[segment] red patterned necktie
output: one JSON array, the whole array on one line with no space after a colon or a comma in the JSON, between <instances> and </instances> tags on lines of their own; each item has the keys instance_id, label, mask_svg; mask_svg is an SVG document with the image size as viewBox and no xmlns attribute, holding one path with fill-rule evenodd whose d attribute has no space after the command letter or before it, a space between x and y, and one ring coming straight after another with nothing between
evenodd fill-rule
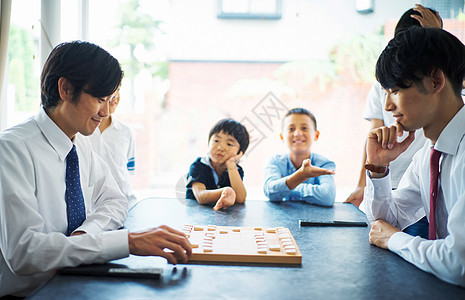
<instances>
[{"instance_id":1,"label":"red patterned necktie","mask_svg":"<svg viewBox=\"0 0 465 300\"><path fill-rule=\"evenodd\" d=\"M435 218L436 206L436 202L438 190L439 163L440 155L441 157L442 152L435 150L432 146L430 157L430 204L429 227L429 232L428 239L432 240L436 239L436 223Z\"/></svg>"}]
</instances>

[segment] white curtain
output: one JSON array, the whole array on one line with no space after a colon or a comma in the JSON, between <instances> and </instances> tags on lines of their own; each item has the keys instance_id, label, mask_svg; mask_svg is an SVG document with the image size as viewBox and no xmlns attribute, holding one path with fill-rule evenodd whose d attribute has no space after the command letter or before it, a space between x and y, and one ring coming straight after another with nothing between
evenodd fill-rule
<instances>
[{"instance_id":1,"label":"white curtain","mask_svg":"<svg viewBox=\"0 0 465 300\"><path fill-rule=\"evenodd\" d=\"M0 130L3 130L6 125L5 114L4 110L6 98L6 73L7 67L8 49L8 45L10 29L10 24L11 6L12 0L1 0L0 15Z\"/></svg>"}]
</instances>

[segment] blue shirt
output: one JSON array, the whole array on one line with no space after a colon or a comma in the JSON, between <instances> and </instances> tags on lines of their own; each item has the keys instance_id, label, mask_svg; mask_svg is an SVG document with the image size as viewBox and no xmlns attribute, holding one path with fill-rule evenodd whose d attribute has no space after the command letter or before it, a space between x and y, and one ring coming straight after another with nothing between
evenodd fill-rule
<instances>
[{"instance_id":1,"label":"blue shirt","mask_svg":"<svg viewBox=\"0 0 465 300\"><path fill-rule=\"evenodd\" d=\"M226 170L219 176L211 165L209 157L199 157L190 167L189 172L187 176L186 193L186 199L196 199L192 190L192 186L194 182L199 182L204 184L207 190L217 189L229 186L231 186L228 171ZM237 168L241 179L243 179L244 173L242 168L238 164Z\"/></svg>"},{"instance_id":2,"label":"blue shirt","mask_svg":"<svg viewBox=\"0 0 465 300\"><path fill-rule=\"evenodd\" d=\"M311 204L315 204L327 206L332 206L335 200L336 188L333 175L324 175L317 177L310 178L297 186L294 190L290 190L286 184L288 177L297 171L291 161L289 154L274 155L265 168L264 177L265 175L264 194L272 201L285 201L289 200L300 201L304 201ZM313 153L310 155L311 165L331 170L335 170L335 163L320 155Z\"/></svg>"}]
</instances>

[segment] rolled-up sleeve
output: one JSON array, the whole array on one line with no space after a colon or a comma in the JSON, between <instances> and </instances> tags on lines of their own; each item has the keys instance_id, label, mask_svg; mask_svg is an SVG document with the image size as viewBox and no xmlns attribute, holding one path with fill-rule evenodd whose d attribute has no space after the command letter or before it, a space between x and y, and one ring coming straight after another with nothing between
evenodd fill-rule
<instances>
[{"instance_id":1,"label":"rolled-up sleeve","mask_svg":"<svg viewBox=\"0 0 465 300\"><path fill-rule=\"evenodd\" d=\"M269 161L265 168L264 173L265 182L264 185L264 193L270 201L281 201L288 195L292 192L286 184L287 177L283 177L278 164L276 160L276 157L272 157Z\"/></svg>"}]
</instances>

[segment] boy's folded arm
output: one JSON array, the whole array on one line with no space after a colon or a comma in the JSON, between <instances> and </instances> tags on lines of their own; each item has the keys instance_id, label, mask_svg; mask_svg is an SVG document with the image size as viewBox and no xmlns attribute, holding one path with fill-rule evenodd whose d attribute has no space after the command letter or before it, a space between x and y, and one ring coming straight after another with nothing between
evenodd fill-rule
<instances>
[{"instance_id":1,"label":"boy's folded arm","mask_svg":"<svg viewBox=\"0 0 465 300\"><path fill-rule=\"evenodd\" d=\"M318 184L304 183L300 184L297 188L293 189L298 192L303 200L308 203L326 206L331 206L335 203L336 188L333 176L329 175L320 176L320 181Z\"/></svg>"},{"instance_id":2,"label":"boy's folded arm","mask_svg":"<svg viewBox=\"0 0 465 300\"><path fill-rule=\"evenodd\" d=\"M289 190L293 190L297 187L302 183L308 179L307 175L306 177L305 175L300 168L299 169L294 172L294 173L286 177L286 186L287 186Z\"/></svg>"},{"instance_id":3,"label":"boy's folded arm","mask_svg":"<svg viewBox=\"0 0 465 300\"><path fill-rule=\"evenodd\" d=\"M293 190L301 184L310 178L315 177L322 177L325 175L334 174L335 167L333 162L325 164L321 167L312 165L310 159L305 159L301 167L288 177L286 184L289 189Z\"/></svg>"},{"instance_id":4,"label":"boy's folded arm","mask_svg":"<svg viewBox=\"0 0 465 300\"><path fill-rule=\"evenodd\" d=\"M293 191L291 190L290 190L286 184L287 177L283 177L279 178L271 178L267 179L264 185L264 193L269 200L272 201L281 201L288 195Z\"/></svg>"},{"instance_id":5,"label":"boy's folded arm","mask_svg":"<svg viewBox=\"0 0 465 300\"><path fill-rule=\"evenodd\" d=\"M219 189L217 189L207 190L204 184L199 182L194 182L192 185L192 190L197 201L201 204L205 204L214 202L218 201L221 196L221 195L223 188Z\"/></svg>"},{"instance_id":6,"label":"boy's folded arm","mask_svg":"<svg viewBox=\"0 0 465 300\"><path fill-rule=\"evenodd\" d=\"M286 183L287 177L283 177L277 164L274 156L268 163L264 170L264 174L265 182L263 188L264 193L270 201L282 201L285 197L291 193L291 190L287 187Z\"/></svg>"}]
</instances>

